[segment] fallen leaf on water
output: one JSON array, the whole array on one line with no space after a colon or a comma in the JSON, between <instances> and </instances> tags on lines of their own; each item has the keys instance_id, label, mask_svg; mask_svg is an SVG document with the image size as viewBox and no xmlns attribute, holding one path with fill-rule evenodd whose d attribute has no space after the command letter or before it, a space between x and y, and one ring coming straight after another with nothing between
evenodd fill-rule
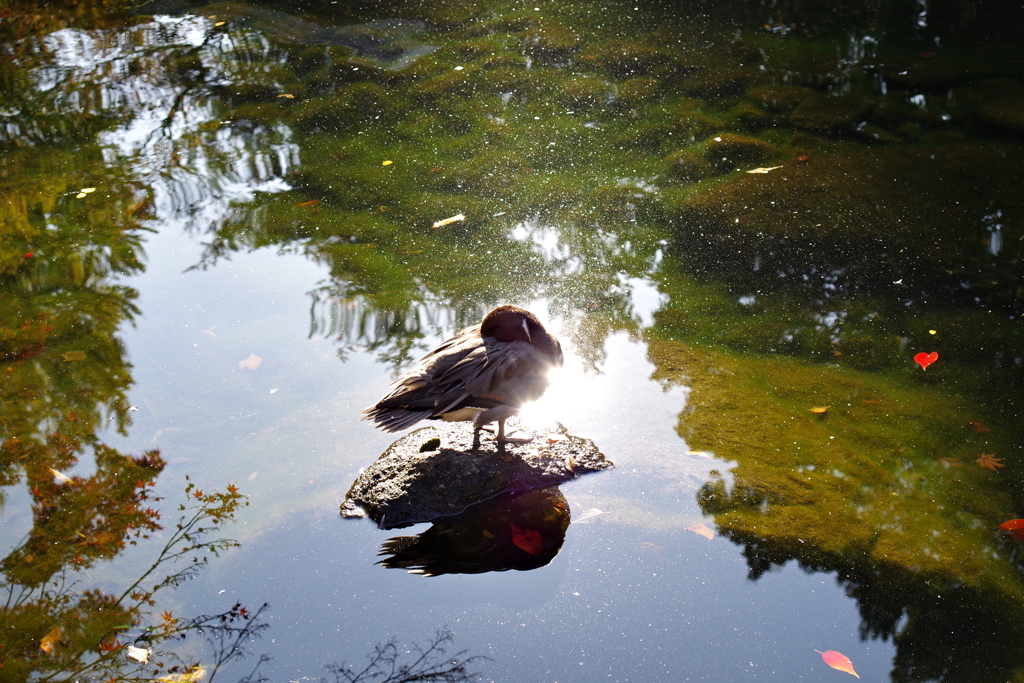
<instances>
[{"instance_id":1,"label":"fallen leaf on water","mask_svg":"<svg viewBox=\"0 0 1024 683\"><path fill-rule=\"evenodd\" d=\"M811 158L809 157L811 156L804 154L797 156L797 161L802 163L807 161Z\"/></svg>"},{"instance_id":2,"label":"fallen leaf on water","mask_svg":"<svg viewBox=\"0 0 1024 683\"><path fill-rule=\"evenodd\" d=\"M579 516L572 520L574 524L575 523L579 523L591 518L598 516L605 513L603 511L597 508L590 508L583 511Z\"/></svg>"},{"instance_id":3,"label":"fallen leaf on water","mask_svg":"<svg viewBox=\"0 0 1024 683\"><path fill-rule=\"evenodd\" d=\"M982 453L976 460L976 463L982 467L990 469L997 472L997 468L1004 467L1006 466L1002 464L1002 459L997 457L993 454Z\"/></svg>"},{"instance_id":4,"label":"fallen leaf on water","mask_svg":"<svg viewBox=\"0 0 1024 683\"><path fill-rule=\"evenodd\" d=\"M521 528L509 522L512 533L512 539L514 544L521 549L531 555L539 555L542 550L542 539L540 533L535 530L527 528Z\"/></svg>"},{"instance_id":5,"label":"fallen leaf on water","mask_svg":"<svg viewBox=\"0 0 1024 683\"><path fill-rule=\"evenodd\" d=\"M760 167L745 171L746 173L751 174L765 174L782 167L783 166L777 166L773 167Z\"/></svg>"},{"instance_id":6,"label":"fallen leaf on water","mask_svg":"<svg viewBox=\"0 0 1024 683\"><path fill-rule=\"evenodd\" d=\"M436 229L437 228L442 227L451 223L460 221L464 221L466 218L464 214L460 213L459 214L442 220L437 221L432 224L432 228Z\"/></svg>"},{"instance_id":7,"label":"fallen leaf on water","mask_svg":"<svg viewBox=\"0 0 1024 683\"><path fill-rule=\"evenodd\" d=\"M923 369L927 369L928 366L937 361L939 356L937 352L926 353L920 352L914 356L914 361L920 365Z\"/></svg>"},{"instance_id":8,"label":"fallen leaf on water","mask_svg":"<svg viewBox=\"0 0 1024 683\"><path fill-rule=\"evenodd\" d=\"M97 188L93 187L90 187L86 188L82 188L79 193L87 194L95 192Z\"/></svg>"},{"instance_id":9,"label":"fallen leaf on water","mask_svg":"<svg viewBox=\"0 0 1024 683\"><path fill-rule=\"evenodd\" d=\"M34 254L34 252L28 252L24 254L24 258L31 258Z\"/></svg>"},{"instance_id":10,"label":"fallen leaf on water","mask_svg":"<svg viewBox=\"0 0 1024 683\"><path fill-rule=\"evenodd\" d=\"M247 480L251 481L255 479L258 475L258 471L254 471L254 472L250 474L247 478Z\"/></svg>"},{"instance_id":11,"label":"fallen leaf on water","mask_svg":"<svg viewBox=\"0 0 1024 683\"><path fill-rule=\"evenodd\" d=\"M294 95L285 93L284 94L280 94L276 97L279 98L294 99Z\"/></svg>"},{"instance_id":12,"label":"fallen leaf on water","mask_svg":"<svg viewBox=\"0 0 1024 683\"><path fill-rule=\"evenodd\" d=\"M987 432L991 432L992 430L984 425L975 421L971 420L967 420L966 425L975 431L980 433Z\"/></svg>"},{"instance_id":13,"label":"fallen leaf on water","mask_svg":"<svg viewBox=\"0 0 1024 683\"><path fill-rule=\"evenodd\" d=\"M238 363L240 369L245 368L256 370L261 364L263 359L251 353L248 358Z\"/></svg>"},{"instance_id":14,"label":"fallen leaf on water","mask_svg":"<svg viewBox=\"0 0 1024 683\"><path fill-rule=\"evenodd\" d=\"M53 628L41 639L39 647L46 654L51 654L63 633L63 627L59 625Z\"/></svg>"},{"instance_id":15,"label":"fallen leaf on water","mask_svg":"<svg viewBox=\"0 0 1024 683\"><path fill-rule=\"evenodd\" d=\"M294 205L295 208L302 207L313 206L318 204L323 200L315 199L317 200L312 200L304 202Z\"/></svg>"},{"instance_id":16,"label":"fallen leaf on water","mask_svg":"<svg viewBox=\"0 0 1024 683\"><path fill-rule=\"evenodd\" d=\"M143 664L147 663L150 652L151 651L145 648L140 648L130 644L126 646L126 656Z\"/></svg>"},{"instance_id":17,"label":"fallen leaf on water","mask_svg":"<svg viewBox=\"0 0 1024 683\"><path fill-rule=\"evenodd\" d=\"M1002 523L999 528L1005 532L1016 541L1024 541L1024 519L1013 519Z\"/></svg>"},{"instance_id":18,"label":"fallen leaf on water","mask_svg":"<svg viewBox=\"0 0 1024 683\"><path fill-rule=\"evenodd\" d=\"M85 361L87 358L86 352L82 351L69 351L67 352L61 353L61 357L68 362L81 361Z\"/></svg>"},{"instance_id":19,"label":"fallen leaf on water","mask_svg":"<svg viewBox=\"0 0 1024 683\"><path fill-rule=\"evenodd\" d=\"M206 669L200 666L198 666L183 673L177 674L170 674L164 677L157 679L157 683L196 683L206 677Z\"/></svg>"},{"instance_id":20,"label":"fallen leaf on water","mask_svg":"<svg viewBox=\"0 0 1024 683\"><path fill-rule=\"evenodd\" d=\"M54 482L59 485L63 485L72 482L72 479L58 470L51 468L49 468L54 478Z\"/></svg>"},{"instance_id":21,"label":"fallen leaf on water","mask_svg":"<svg viewBox=\"0 0 1024 683\"><path fill-rule=\"evenodd\" d=\"M836 651L830 650L823 652L815 650L821 654L826 664L833 668L853 675L859 679L859 675L855 671L852 662L848 657Z\"/></svg>"},{"instance_id":22,"label":"fallen leaf on water","mask_svg":"<svg viewBox=\"0 0 1024 683\"><path fill-rule=\"evenodd\" d=\"M687 455L695 457L705 458L710 459L714 457L713 453L708 451L696 450L687 450Z\"/></svg>"},{"instance_id":23,"label":"fallen leaf on water","mask_svg":"<svg viewBox=\"0 0 1024 683\"><path fill-rule=\"evenodd\" d=\"M702 523L698 523L685 528L704 537L710 541L714 536L714 531Z\"/></svg>"},{"instance_id":24,"label":"fallen leaf on water","mask_svg":"<svg viewBox=\"0 0 1024 683\"><path fill-rule=\"evenodd\" d=\"M818 406L808 409L808 413L809 412L820 415L826 414L829 410L829 406Z\"/></svg>"},{"instance_id":25,"label":"fallen leaf on water","mask_svg":"<svg viewBox=\"0 0 1024 683\"><path fill-rule=\"evenodd\" d=\"M388 166L393 164L394 162L391 160L386 160L382 162L382 166Z\"/></svg>"}]
</instances>

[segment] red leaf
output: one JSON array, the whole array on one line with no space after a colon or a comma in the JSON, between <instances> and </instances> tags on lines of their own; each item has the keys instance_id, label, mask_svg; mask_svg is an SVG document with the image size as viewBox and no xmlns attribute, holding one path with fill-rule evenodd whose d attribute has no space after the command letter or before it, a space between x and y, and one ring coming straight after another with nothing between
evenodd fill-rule
<instances>
[{"instance_id":1,"label":"red leaf","mask_svg":"<svg viewBox=\"0 0 1024 683\"><path fill-rule=\"evenodd\" d=\"M914 361L920 365L924 370L933 363L937 361L939 356L937 352L926 353L922 352L914 355Z\"/></svg>"},{"instance_id":2,"label":"red leaf","mask_svg":"<svg viewBox=\"0 0 1024 683\"><path fill-rule=\"evenodd\" d=\"M833 668L853 675L859 679L859 675L855 671L851 660L844 655L836 651L830 650L823 652L815 650L816 652L820 652L825 663Z\"/></svg>"},{"instance_id":3,"label":"red leaf","mask_svg":"<svg viewBox=\"0 0 1024 683\"><path fill-rule=\"evenodd\" d=\"M1020 541L1024 541L1024 519L1015 519L1004 522L999 527L1015 540Z\"/></svg>"},{"instance_id":4,"label":"red leaf","mask_svg":"<svg viewBox=\"0 0 1024 683\"><path fill-rule=\"evenodd\" d=\"M509 523L512 533L512 539L514 544L524 551L532 555L539 555L542 550L542 538L538 531L527 528L522 529L511 523Z\"/></svg>"},{"instance_id":5,"label":"red leaf","mask_svg":"<svg viewBox=\"0 0 1024 683\"><path fill-rule=\"evenodd\" d=\"M24 258L29 258L33 256L34 252L28 252L24 254Z\"/></svg>"}]
</instances>

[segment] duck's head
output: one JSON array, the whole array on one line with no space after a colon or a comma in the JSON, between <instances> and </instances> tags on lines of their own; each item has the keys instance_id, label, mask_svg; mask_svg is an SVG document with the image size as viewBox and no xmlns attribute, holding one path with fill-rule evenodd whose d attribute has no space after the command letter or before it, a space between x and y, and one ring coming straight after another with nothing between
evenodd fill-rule
<instances>
[{"instance_id":1,"label":"duck's head","mask_svg":"<svg viewBox=\"0 0 1024 683\"><path fill-rule=\"evenodd\" d=\"M549 357L555 365L562 366L563 356L559 341L546 330L538 318L531 312L513 305L502 305L487 313L481 324L480 333L483 338L491 337L501 342L524 341L532 344Z\"/></svg>"}]
</instances>

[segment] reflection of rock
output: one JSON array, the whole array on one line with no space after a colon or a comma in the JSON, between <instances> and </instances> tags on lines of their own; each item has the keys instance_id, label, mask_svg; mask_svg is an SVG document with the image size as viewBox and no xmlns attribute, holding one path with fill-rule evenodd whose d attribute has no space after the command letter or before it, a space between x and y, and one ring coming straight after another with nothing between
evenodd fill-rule
<instances>
[{"instance_id":1,"label":"reflection of rock","mask_svg":"<svg viewBox=\"0 0 1024 683\"><path fill-rule=\"evenodd\" d=\"M438 520L420 535L395 537L384 543L381 555L387 556L379 563L388 568L402 568L430 576L451 573L479 573L494 571L534 569L548 564L561 549L570 518L568 504L556 485L522 493L506 493L471 507L459 515Z\"/></svg>"},{"instance_id":2,"label":"reflection of rock","mask_svg":"<svg viewBox=\"0 0 1024 683\"><path fill-rule=\"evenodd\" d=\"M502 451L485 432L478 449L473 450L473 426L463 423L443 423L414 431L396 442L357 479L348 493L341 513L346 516L357 516L356 507L362 507L380 528L397 528L462 512L469 506L506 492L523 491L561 483L581 474L614 467L596 448L592 441L574 436L536 432L522 428L511 436L531 435L535 439L529 444L507 444Z\"/></svg>"}]
</instances>

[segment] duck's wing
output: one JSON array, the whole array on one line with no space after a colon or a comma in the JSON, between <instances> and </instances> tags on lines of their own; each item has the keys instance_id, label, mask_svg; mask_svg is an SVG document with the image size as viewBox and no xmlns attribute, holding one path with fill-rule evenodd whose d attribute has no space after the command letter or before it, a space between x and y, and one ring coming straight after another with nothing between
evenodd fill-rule
<instances>
[{"instance_id":1,"label":"duck's wing","mask_svg":"<svg viewBox=\"0 0 1024 683\"><path fill-rule=\"evenodd\" d=\"M437 379L448 388L442 401L437 406L440 414L465 407L491 408L500 405L509 405L517 408L525 403L539 398L548 386L547 372L556 363L534 345L524 341L498 342L487 338L480 348L473 350Z\"/></svg>"},{"instance_id":2,"label":"duck's wing","mask_svg":"<svg viewBox=\"0 0 1024 683\"><path fill-rule=\"evenodd\" d=\"M396 379L390 386L391 391L382 399L362 412L361 420L370 420L389 432L400 431L423 419L437 416L447 411L438 412L438 406L451 402L455 396L461 397L463 393L458 386L458 381L442 379L455 367L483 347L483 341L479 334L479 325L464 329L459 335L448 340L422 358L418 366Z\"/></svg>"}]
</instances>

